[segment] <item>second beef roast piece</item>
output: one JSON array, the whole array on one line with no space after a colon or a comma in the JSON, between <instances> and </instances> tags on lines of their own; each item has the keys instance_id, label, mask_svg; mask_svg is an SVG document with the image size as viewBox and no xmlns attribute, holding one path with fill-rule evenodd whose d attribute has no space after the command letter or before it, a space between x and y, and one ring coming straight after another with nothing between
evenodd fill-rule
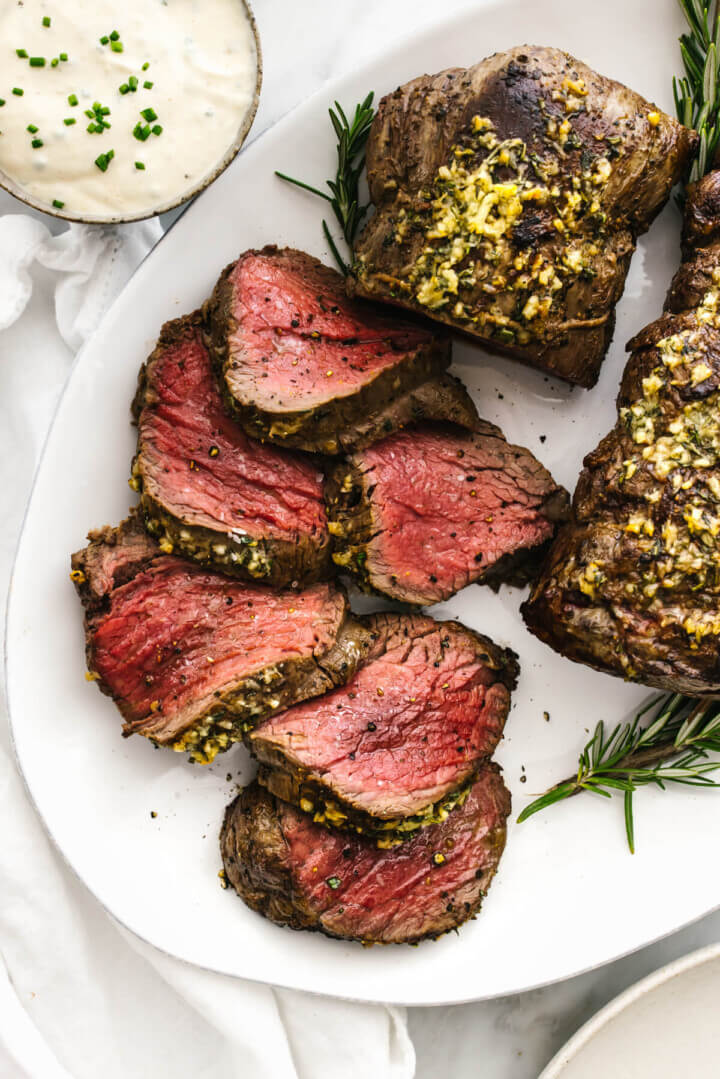
<instances>
[{"instance_id":1,"label":"second beef roast piece","mask_svg":"<svg viewBox=\"0 0 720 1079\"><path fill-rule=\"evenodd\" d=\"M587 458L575 492L573 521L560 532L523 614L531 631L567 657L647 685L694 696L720 693L720 250L720 169L688 188L681 265L668 294L664 315L629 342L632 350L621 385L616 426Z\"/></svg>"},{"instance_id":2,"label":"second beef roast piece","mask_svg":"<svg viewBox=\"0 0 720 1079\"><path fill-rule=\"evenodd\" d=\"M275 922L296 929L318 930L333 937L380 943L411 943L447 932L476 915L496 871L505 843L510 797L495 764L484 767L464 803L444 821L422 830L400 847L383 851L367 838L329 831L253 782L227 809L221 835L221 850L227 880L250 907Z\"/></svg>"},{"instance_id":3,"label":"second beef roast piece","mask_svg":"<svg viewBox=\"0 0 720 1079\"><path fill-rule=\"evenodd\" d=\"M593 386L612 336L615 306L621 294L637 236L646 230L690 160L697 136L623 85L605 78L561 50L523 46L493 56L466 70L458 68L416 78L381 100L366 149L370 192L377 209L356 243L353 275L348 280L356 294L388 301L429 316L481 340L487 346L583 386Z\"/></svg>"},{"instance_id":4,"label":"second beef roast piece","mask_svg":"<svg viewBox=\"0 0 720 1079\"><path fill-rule=\"evenodd\" d=\"M259 781L284 800L299 806L317 822L376 837L379 846L393 846L423 827L443 819L465 800L482 761L491 755L502 735L518 670L515 655L455 622L437 622L425 616L382 613L363 620L374 644L349 683L317 700L300 704L266 721L247 736L250 749L263 763Z\"/></svg>"},{"instance_id":5,"label":"second beef roast piece","mask_svg":"<svg viewBox=\"0 0 720 1079\"><path fill-rule=\"evenodd\" d=\"M320 583L301 591L275 591L268 587L239 581L179 558L164 555L144 532L136 516L114 529L106 528L90 534L90 545L73 556L71 575L86 608L87 665L102 691L113 697L125 721L124 734L140 733L159 745L190 752L197 761L207 761L242 737L251 726L284 707L334 688L352 675L370 640L366 630L349 618L346 596L332 584Z\"/></svg>"},{"instance_id":6,"label":"second beef roast piece","mask_svg":"<svg viewBox=\"0 0 720 1079\"><path fill-rule=\"evenodd\" d=\"M477 413L461 383L446 374L450 359L448 338L414 322L388 318L368 304L347 300L342 277L309 255L295 250L270 248L247 252L224 271L206 308L211 331L209 345L231 409L251 436L307 451L336 454L423 418L444 419L472 427Z\"/></svg>"},{"instance_id":7,"label":"second beef roast piece","mask_svg":"<svg viewBox=\"0 0 720 1079\"><path fill-rule=\"evenodd\" d=\"M400 432L357 452L336 467L327 484L328 515L335 545L334 560L353 574L364 587L398 601L421 605L437 603L474 581L520 581L568 511L567 494L528 450L507 443L499 429L481 420L476 434L448 427L425 425L407 432Z\"/></svg>"},{"instance_id":8,"label":"second beef roast piece","mask_svg":"<svg viewBox=\"0 0 720 1079\"><path fill-rule=\"evenodd\" d=\"M141 371L134 409L138 425L138 446L133 468L133 484L139 491L146 524L166 553L177 553L235 575L262 580L277 586L296 581L311 581L327 574L330 561L327 525L322 498L322 474L314 464L301 456L254 441L225 413L202 336L200 316L196 314L165 324L155 350Z\"/></svg>"}]
</instances>

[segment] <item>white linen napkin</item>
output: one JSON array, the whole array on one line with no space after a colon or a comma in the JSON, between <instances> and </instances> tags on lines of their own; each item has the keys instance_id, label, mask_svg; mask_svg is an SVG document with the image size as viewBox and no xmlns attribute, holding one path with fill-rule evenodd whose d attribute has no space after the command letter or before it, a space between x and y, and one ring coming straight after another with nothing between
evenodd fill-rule
<instances>
[{"instance_id":1,"label":"white linen napkin","mask_svg":"<svg viewBox=\"0 0 720 1079\"><path fill-rule=\"evenodd\" d=\"M10 1079L156 1079L160 1075L191 1079L221 1075L248 1079L411 1079L415 1055L407 1033L405 1009L346 1003L253 984L199 970L156 951L117 926L69 870L43 830L24 789L12 757L4 700L0 698L0 993L0 1077ZM156 221L115 229L75 225L55 236L38 215L17 213L18 205L0 192L0 211L16 210L0 218L0 485L4 494L4 527L0 532L0 596L5 596L15 544L39 452L59 394L76 352L133 270L161 234Z\"/></svg>"}]
</instances>

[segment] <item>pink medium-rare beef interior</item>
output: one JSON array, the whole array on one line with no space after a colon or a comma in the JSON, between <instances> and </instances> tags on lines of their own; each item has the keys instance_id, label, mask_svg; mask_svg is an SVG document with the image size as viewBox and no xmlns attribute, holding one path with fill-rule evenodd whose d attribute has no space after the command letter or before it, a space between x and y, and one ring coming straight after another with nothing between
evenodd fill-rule
<instances>
[{"instance_id":1,"label":"pink medium-rare beef interior","mask_svg":"<svg viewBox=\"0 0 720 1079\"><path fill-rule=\"evenodd\" d=\"M240 426L226 415L210 366L209 357L197 325L193 332L180 333L149 366L147 396L150 406L143 410L139 424L139 442L143 458L143 484L145 491L185 522L207 528L291 541L300 535L321 536L327 528L322 495L322 473L310 461L291 452L268 446L247 437Z\"/></svg>"},{"instance_id":2,"label":"pink medium-rare beef interior","mask_svg":"<svg viewBox=\"0 0 720 1079\"><path fill-rule=\"evenodd\" d=\"M494 749L502 734L515 676L514 662L490 643L454 623L438 623L426 617L387 614L368 619L366 625L378 638L367 660L347 685L311 702L302 703L266 721L251 734L251 745L263 760L263 746L281 751L295 767L316 777L349 804L381 818L413 815L459 787Z\"/></svg>"},{"instance_id":3,"label":"pink medium-rare beef interior","mask_svg":"<svg viewBox=\"0 0 720 1079\"><path fill-rule=\"evenodd\" d=\"M495 766L484 767L463 806L452 812L444 822L428 827L403 844L390 850L381 850L362 838L327 831L306 815L280 802L280 817L295 889L317 916L324 930L333 934L380 941L413 940L454 927L476 909L493 876L505 841L505 821L510 809L509 795Z\"/></svg>"},{"instance_id":4,"label":"pink medium-rare beef interior","mask_svg":"<svg viewBox=\"0 0 720 1079\"><path fill-rule=\"evenodd\" d=\"M358 454L371 498L377 531L368 548L368 571L412 599L435 601L452 594L483 575L503 557L540 545L554 534L555 522L545 514L545 502L555 487L549 475L528 451L509 446L500 435L484 436L427 426L399 432Z\"/></svg>"},{"instance_id":5,"label":"pink medium-rare beef interior","mask_svg":"<svg viewBox=\"0 0 720 1079\"><path fill-rule=\"evenodd\" d=\"M346 298L342 277L306 256L293 252L291 258L282 252L250 252L238 260L231 273L235 330L229 334L229 347L233 362L229 380L234 396L241 401L253 401L273 411L294 411L317 406L328 399L350 395L372 382L381 371L402 363L414 349L432 343L432 334L400 319L390 320L377 315L369 305Z\"/></svg>"},{"instance_id":6,"label":"pink medium-rare beef interior","mask_svg":"<svg viewBox=\"0 0 720 1079\"><path fill-rule=\"evenodd\" d=\"M198 568L182 560L169 557L161 558L110 595L108 612L97 621L91 643L91 665L115 697L126 720L126 731L150 731L160 741L171 741L227 687L275 663L325 653L335 640L345 614L345 597L326 582L299 592L275 592L267 587L242 583Z\"/></svg>"}]
</instances>

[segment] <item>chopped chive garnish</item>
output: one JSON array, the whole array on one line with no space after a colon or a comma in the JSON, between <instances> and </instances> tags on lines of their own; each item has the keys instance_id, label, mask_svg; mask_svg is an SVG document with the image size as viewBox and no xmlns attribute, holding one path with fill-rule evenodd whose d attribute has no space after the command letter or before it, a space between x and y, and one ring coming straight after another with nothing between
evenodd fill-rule
<instances>
[{"instance_id":1,"label":"chopped chive garnish","mask_svg":"<svg viewBox=\"0 0 720 1079\"><path fill-rule=\"evenodd\" d=\"M97 112L97 111L101 110L102 106L100 102L99 101L95 101L92 106L93 110Z\"/></svg>"},{"instance_id":2,"label":"chopped chive garnish","mask_svg":"<svg viewBox=\"0 0 720 1079\"><path fill-rule=\"evenodd\" d=\"M138 84L138 79L134 76L130 76L128 80L129 86L131 91L136 92Z\"/></svg>"},{"instance_id":3,"label":"chopped chive garnish","mask_svg":"<svg viewBox=\"0 0 720 1079\"><path fill-rule=\"evenodd\" d=\"M141 114L146 121L151 122L157 119L157 113L150 107L143 110L141 110Z\"/></svg>"},{"instance_id":4,"label":"chopped chive garnish","mask_svg":"<svg viewBox=\"0 0 720 1079\"><path fill-rule=\"evenodd\" d=\"M99 111L102 115L106 115L110 114L111 110L108 106L102 106Z\"/></svg>"},{"instance_id":5,"label":"chopped chive garnish","mask_svg":"<svg viewBox=\"0 0 720 1079\"><path fill-rule=\"evenodd\" d=\"M24 92L24 90L20 88L16 87L12 89L12 93L17 96L23 96Z\"/></svg>"},{"instance_id":6,"label":"chopped chive garnish","mask_svg":"<svg viewBox=\"0 0 720 1079\"><path fill-rule=\"evenodd\" d=\"M63 52L59 54L59 59L64 62L68 62L68 54L64 52Z\"/></svg>"},{"instance_id":7,"label":"chopped chive garnish","mask_svg":"<svg viewBox=\"0 0 720 1079\"><path fill-rule=\"evenodd\" d=\"M113 30L109 36L111 41L115 41L119 40L120 36L119 32L117 30Z\"/></svg>"},{"instance_id":8,"label":"chopped chive garnish","mask_svg":"<svg viewBox=\"0 0 720 1079\"><path fill-rule=\"evenodd\" d=\"M42 20L42 25L45 27L50 27L51 25L51 18L47 16L45 16Z\"/></svg>"},{"instance_id":9,"label":"chopped chive garnish","mask_svg":"<svg viewBox=\"0 0 720 1079\"><path fill-rule=\"evenodd\" d=\"M115 156L114 154L114 150L112 149L108 151L106 157L107 155L108 160L111 160Z\"/></svg>"},{"instance_id":10,"label":"chopped chive garnish","mask_svg":"<svg viewBox=\"0 0 720 1079\"><path fill-rule=\"evenodd\" d=\"M29 65L32 67L44 67L46 63L46 59L43 57L31 57L29 60Z\"/></svg>"},{"instance_id":11,"label":"chopped chive garnish","mask_svg":"<svg viewBox=\"0 0 720 1079\"><path fill-rule=\"evenodd\" d=\"M85 115L89 118L94 119L94 112L92 109L88 109L86 110L85 111Z\"/></svg>"},{"instance_id":12,"label":"chopped chive garnish","mask_svg":"<svg viewBox=\"0 0 720 1079\"><path fill-rule=\"evenodd\" d=\"M66 126L70 126L75 124L77 122L75 118L69 117L71 118L65 118L63 122Z\"/></svg>"},{"instance_id":13,"label":"chopped chive garnish","mask_svg":"<svg viewBox=\"0 0 720 1079\"><path fill-rule=\"evenodd\" d=\"M159 124L157 124L152 127L152 133L157 136L161 135L163 131L163 127Z\"/></svg>"},{"instance_id":14,"label":"chopped chive garnish","mask_svg":"<svg viewBox=\"0 0 720 1079\"><path fill-rule=\"evenodd\" d=\"M142 66L142 70L144 71L148 70L149 66L150 66L149 62L144 62Z\"/></svg>"},{"instance_id":15,"label":"chopped chive garnish","mask_svg":"<svg viewBox=\"0 0 720 1079\"><path fill-rule=\"evenodd\" d=\"M94 162L99 169L104 172L106 171L110 162L114 156L114 151L111 150L106 153L102 153L96 158Z\"/></svg>"},{"instance_id":16,"label":"chopped chive garnish","mask_svg":"<svg viewBox=\"0 0 720 1079\"><path fill-rule=\"evenodd\" d=\"M16 49L16 55L20 58L28 58L28 54L26 50L24 49Z\"/></svg>"},{"instance_id":17,"label":"chopped chive garnish","mask_svg":"<svg viewBox=\"0 0 720 1079\"><path fill-rule=\"evenodd\" d=\"M0 107L2 107L6 104L5 99L0 98Z\"/></svg>"},{"instance_id":18,"label":"chopped chive garnish","mask_svg":"<svg viewBox=\"0 0 720 1079\"><path fill-rule=\"evenodd\" d=\"M88 133L95 133L96 129L96 126L94 122L91 122L87 127L86 129Z\"/></svg>"},{"instance_id":19,"label":"chopped chive garnish","mask_svg":"<svg viewBox=\"0 0 720 1079\"><path fill-rule=\"evenodd\" d=\"M68 104L71 106L78 106L78 98L76 94L72 94L68 96Z\"/></svg>"},{"instance_id":20,"label":"chopped chive garnish","mask_svg":"<svg viewBox=\"0 0 720 1079\"><path fill-rule=\"evenodd\" d=\"M34 138L31 142L32 148L36 149L42 147L44 144L42 138Z\"/></svg>"},{"instance_id":21,"label":"chopped chive garnish","mask_svg":"<svg viewBox=\"0 0 720 1079\"><path fill-rule=\"evenodd\" d=\"M107 35L103 35L99 40L102 45L107 45L110 39Z\"/></svg>"},{"instance_id":22,"label":"chopped chive garnish","mask_svg":"<svg viewBox=\"0 0 720 1079\"><path fill-rule=\"evenodd\" d=\"M142 125L139 121L133 130L134 137L140 141L145 141L149 136L151 132L149 125Z\"/></svg>"},{"instance_id":23,"label":"chopped chive garnish","mask_svg":"<svg viewBox=\"0 0 720 1079\"><path fill-rule=\"evenodd\" d=\"M119 87L119 92L124 95L128 93L130 88L129 89L129 84L125 83Z\"/></svg>"},{"instance_id":24,"label":"chopped chive garnish","mask_svg":"<svg viewBox=\"0 0 720 1079\"><path fill-rule=\"evenodd\" d=\"M51 61L51 67L57 67L59 64L59 58L53 58Z\"/></svg>"},{"instance_id":25,"label":"chopped chive garnish","mask_svg":"<svg viewBox=\"0 0 720 1079\"><path fill-rule=\"evenodd\" d=\"M55 208L59 209L63 209L65 204L62 200L54 199L52 204Z\"/></svg>"},{"instance_id":26,"label":"chopped chive garnish","mask_svg":"<svg viewBox=\"0 0 720 1079\"><path fill-rule=\"evenodd\" d=\"M112 51L118 53L123 53L124 49L122 42L118 41L111 41L110 46Z\"/></svg>"},{"instance_id":27,"label":"chopped chive garnish","mask_svg":"<svg viewBox=\"0 0 720 1079\"><path fill-rule=\"evenodd\" d=\"M146 167L144 163L139 161L135 161L135 168L138 170L145 170Z\"/></svg>"},{"instance_id":28,"label":"chopped chive garnish","mask_svg":"<svg viewBox=\"0 0 720 1079\"><path fill-rule=\"evenodd\" d=\"M37 133L38 129L39 130L38 126L33 124L29 124L27 127L27 131L33 134Z\"/></svg>"},{"instance_id":29,"label":"chopped chive garnish","mask_svg":"<svg viewBox=\"0 0 720 1079\"><path fill-rule=\"evenodd\" d=\"M153 81L146 80L148 81L144 81L143 85L145 89L152 89L154 85Z\"/></svg>"}]
</instances>

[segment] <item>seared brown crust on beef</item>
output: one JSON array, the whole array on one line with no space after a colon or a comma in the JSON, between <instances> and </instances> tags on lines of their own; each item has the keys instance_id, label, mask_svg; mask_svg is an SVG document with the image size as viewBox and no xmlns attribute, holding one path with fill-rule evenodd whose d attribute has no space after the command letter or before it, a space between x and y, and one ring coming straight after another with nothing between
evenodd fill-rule
<instances>
[{"instance_id":1,"label":"seared brown crust on beef","mask_svg":"<svg viewBox=\"0 0 720 1079\"><path fill-rule=\"evenodd\" d=\"M117 527L106 526L88 532L88 546L71 555L71 577L89 618L106 608L107 598L114 589L127 582L161 554L156 541L145 531L139 513L134 508L126 519Z\"/></svg>"},{"instance_id":2,"label":"seared brown crust on beef","mask_svg":"<svg viewBox=\"0 0 720 1079\"><path fill-rule=\"evenodd\" d=\"M619 395L617 425L587 458L574 496L574 518L559 535L523 614L530 630L556 650L573 659L641 683L695 696L720 691L719 615L720 569L718 550L720 487L720 217L711 218L720 208L720 172L714 172L688 189L682 264L669 290L665 313L633 339Z\"/></svg>"},{"instance_id":3,"label":"seared brown crust on beef","mask_svg":"<svg viewBox=\"0 0 720 1079\"><path fill-rule=\"evenodd\" d=\"M424 829L406 843L391 850L380 850L369 840L326 830L255 783L244 789L226 811L220 841L226 879L250 907L281 926L317 930L330 936L370 943L415 943L426 938L435 938L476 916L496 871L504 846L511 799L496 765L485 765L465 802L443 822Z\"/></svg>"},{"instance_id":4,"label":"seared brown crust on beef","mask_svg":"<svg viewBox=\"0 0 720 1079\"><path fill-rule=\"evenodd\" d=\"M296 706L262 723L246 737L248 746L261 763L259 781L279 797L311 813L315 822L376 838L379 846L389 847L406 840L419 829L443 820L466 796L483 761L490 756L501 737L518 671L516 655L456 622L438 622L425 616L381 613L362 619L374 643L348 683L322 698Z\"/></svg>"},{"instance_id":5,"label":"seared brown crust on beef","mask_svg":"<svg viewBox=\"0 0 720 1079\"><path fill-rule=\"evenodd\" d=\"M347 280L351 294L384 300L426 315L482 341L484 345L583 386L593 386L613 332L615 305L620 297L637 236L646 230L690 161L698 137L633 92L557 49L522 46L493 56L468 69L453 69L412 80L381 100L367 147L368 179L376 212L356 242L353 275Z\"/></svg>"},{"instance_id":6,"label":"seared brown crust on beef","mask_svg":"<svg viewBox=\"0 0 720 1079\"><path fill-rule=\"evenodd\" d=\"M444 376L450 360L448 339L423 325L409 320L389 320L368 304L347 300L341 276L304 252L267 247L259 251L248 251L223 271L205 310L210 329L207 341L229 408L252 437L303 450L333 455L367 443L418 418L429 417L472 425L477 417L473 404L459 381Z\"/></svg>"},{"instance_id":7,"label":"seared brown crust on beef","mask_svg":"<svg viewBox=\"0 0 720 1079\"><path fill-rule=\"evenodd\" d=\"M86 608L87 666L102 691L113 698L125 720L124 734L139 733L159 744L186 751L203 764L242 738L254 723L301 700L327 692L350 677L371 643L369 633L349 616L346 596L333 584L317 584L302 590L280 592L214 573L182 559L164 555L149 537L142 537L136 517L116 528L92 532L89 547L73 556L73 578Z\"/></svg>"},{"instance_id":8,"label":"seared brown crust on beef","mask_svg":"<svg viewBox=\"0 0 720 1079\"><path fill-rule=\"evenodd\" d=\"M395 435L355 453L332 469L326 485L326 501L335 563L352 574L364 590L380 593L400 602L422 605L437 603L474 581L498 587L500 583L523 583L531 576L559 523L568 517L568 496L530 451L507 443L499 428L480 420L474 433L448 427L424 425Z\"/></svg>"},{"instance_id":9,"label":"seared brown crust on beef","mask_svg":"<svg viewBox=\"0 0 720 1079\"><path fill-rule=\"evenodd\" d=\"M199 312L164 324L154 351L141 369L133 409L138 427L138 444L133 466L133 486L139 491L146 527L158 538L165 553L176 553L235 576L265 581L277 587L295 582L310 583L329 574L329 539L322 499L322 472L309 460L287 451L263 445L247 437L242 428L225 414L202 335L202 320Z\"/></svg>"}]
</instances>

